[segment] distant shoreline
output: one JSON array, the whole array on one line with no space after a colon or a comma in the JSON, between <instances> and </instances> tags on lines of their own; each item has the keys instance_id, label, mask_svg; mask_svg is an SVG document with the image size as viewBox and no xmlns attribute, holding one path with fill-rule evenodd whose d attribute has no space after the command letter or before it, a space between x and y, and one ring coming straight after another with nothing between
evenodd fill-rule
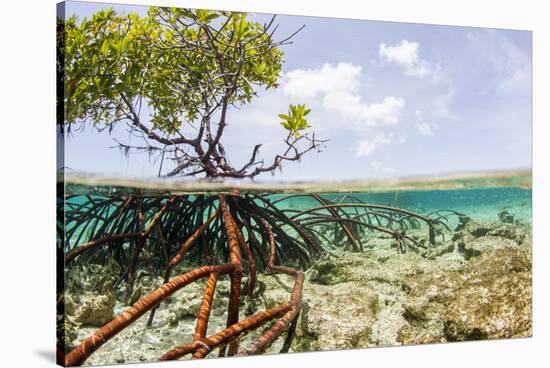
<instances>
[{"instance_id":1,"label":"distant shoreline","mask_svg":"<svg viewBox=\"0 0 550 368\"><path fill-rule=\"evenodd\" d=\"M378 192L408 190L438 190L499 187L518 187L526 189L532 189L532 170L517 170L506 172L464 173L433 177L414 177L397 179L375 180L325 181L299 182L272 182L231 181L223 182L219 181L191 180L185 181L174 179L167 180L155 179L142 180L136 179L67 174L63 177L58 175L58 182L74 185L129 188L139 190L181 193L204 192L216 192L237 193L243 191L282 192L300 193L307 192L356 192L361 191Z\"/></svg>"}]
</instances>

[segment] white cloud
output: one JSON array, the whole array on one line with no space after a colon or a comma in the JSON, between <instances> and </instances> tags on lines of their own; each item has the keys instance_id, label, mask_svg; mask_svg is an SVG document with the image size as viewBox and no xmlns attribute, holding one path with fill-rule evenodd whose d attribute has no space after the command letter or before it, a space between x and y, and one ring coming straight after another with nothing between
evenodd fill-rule
<instances>
[{"instance_id":1,"label":"white cloud","mask_svg":"<svg viewBox=\"0 0 550 368\"><path fill-rule=\"evenodd\" d=\"M502 34L493 30L487 30L482 32L468 33L465 37L469 43L479 60L491 66L493 70L497 75L495 87L497 92L508 94L516 94L518 95L530 93L532 84L531 77L532 72L531 63L531 56L526 48L521 48Z\"/></svg>"},{"instance_id":2,"label":"white cloud","mask_svg":"<svg viewBox=\"0 0 550 368\"><path fill-rule=\"evenodd\" d=\"M353 65L352 63L341 62L334 66L326 63L319 69L296 69L284 74L283 79L282 91L287 95L297 98L307 98L314 97L320 94L326 94L344 92L350 93L358 88L362 67Z\"/></svg>"},{"instance_id":3,"label":"white cloud","mask_svg":"<svg viewBox=\"0 0 550 368\"><path fill-rule=\"evenodd\" d=\"M513 71L511 75L507 78L501 81L497 86L498 90L504 93L510 94L515 93L529 93L531 90L531 72L530 67L526 67L518 70Z\"/></svg>"},{"instance_id":4,"label":"white cloud","mask_svg":"<svg viewBox=\"0 0 550 368\"><path fill-rule=\"evenodd\" d=\"M335 112L355 123L359 123L359 130L363 126L393 125L398 123L405 103L403 98L391 96L384 97L382 102L369 104L364 102L359 92L360 81L362 68L351 63L342 62L335 65L323 64L321 68L315 69L296 69L284 74L281 91L292 98L302 99L322 96L322 105L326 110Z\"/></svg>"},{"instance_id":5,"label":"white cloud","mask_svg":"<svg viewBox=\"0 0 550 368\"><path fill-rule=\"evenodd\" d=\"M432 103L431 118L440 120L441 119L455 120L458 116L452 111L451 106L455 96L454 88L451 87L447 92L434 98Z\"/></svg>"},{"instance_id":6,"label":"white cloud","mask_svg":"<svg viewBox=\"0 0 550 368\"><path fill-rule=\"evenodd\" d=\"M404 99L391 96L384 97L383 101L379 103L367 104L362 103L360 96L349 93L331 93L324 96L323 105L327 110L335 111L350 119L364 124L368 126L387 125L394 125L399 122L400 116L405 103Z\"/></svg>"},{"instance_id":7,"label":"white cloud","mask_svg":"<svg viewBox=\"0 0 550 368\"><path fill-rule=\"evenodd\" d=\"M500 92L511 94L512 93L531 93L531 76L532 72L531 67L531 63L529 55L506 39L502 38L500 41L500 46L503 50L505 62L505 69L506 77L500 81L497 87Z\"/></svg>"},{"instance_id":8,"label":"white cloud","mask_svg":"<svg viewBox=\"0 0 550 368\"><path fill-rule=\"evenodd\" d=\"M433 134L432 128L431 125L425 122L424 119L422 112L420 110L416 110L415 113L417 121L416 126L416 128L420 135L425 136L432 136Z\"/></svg>"},{"instance_id":9,"label":"white cloud","mask_svg":"<svg viewBox=\"0 0 550 368\"><path fill-rule=\"evenodd\" d=\"M440 67L438 65L434 66L427 61L420 58L419 53L420 44L417 42L410 42L406 40L402 40L401 42L393 46L389 46L384 43L379 45L379 58L387 62L396 64L402 67L405 75L409 76L424 77L422 76L432 75L435 81L439 80Z\"/></svg>"},{"instance_id":10,"label":"white cloud","mask_svg":"<svg viewBox=\"0 0 550 368\"><path fill-rule=\"evenodd\" d=\"M428 123L422 122L420 122L416 124L417 131L423 136L432 136L433 134L433 132L431 127Z\"/></svg>"},{"instance_id":11,"label":"white cloud","mask_svg":"<svg viewBox=\"0 0 550 368\"><path fill-rule=\"evenodd\" d=\"M364 139L357 142L356 146L352 149L357 157L366 157L372 155L379 146L389 144L393 142L393 138L391 135L387 135L382 133L371 139Z\"/></svg>"},{"instance_id":12,"label":"white cloud","mask_svg":"<svg viewBox=\"0 0 550 368\"><path fill-rule=\"evenodd\" d=\"M415 42L410 42L406 40L402 40L398 45L394 46L388 46L384 43L379 45L379 55L380 57L389 61L408 66L412 66L418 62L418 53L419 43Z\"/></svg>"},{"instance_id":13,"label":"white cloud","mask_svg":"<svg viewBox=\"0 0 550 368\"><path fill-rule=\"evenodd\" d=\"M388 167L384 165L381 161L374 160L369 162L369 166L375 171L386 173L390 173L396 171L392 168Z\"/></svg>"}]
</instances>

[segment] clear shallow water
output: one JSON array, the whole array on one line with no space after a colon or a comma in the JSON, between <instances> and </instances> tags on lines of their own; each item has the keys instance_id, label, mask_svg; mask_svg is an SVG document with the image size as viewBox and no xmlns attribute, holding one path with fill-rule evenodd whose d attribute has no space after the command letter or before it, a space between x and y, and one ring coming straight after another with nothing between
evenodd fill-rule
<instances>
[{"instance_id":1,"label":"clear shallow water","mask_svg":"<svg viewBox=\"0 0 550 368\"><path fill-rule=\"evenodd\" d=\"M140 194L147 196L168 196L176 194L205 193L215 195L220 193L241 194L266 194L270 200L275 201L291 194L302 194L277 203L277 207L302 210L318 206L318 202L307 194L317 194L336 203L351 203L356 199L365 203L386 205L424 214L439 210L451 210L463 213L477 220L490 221L498 221L498 214L502 211L507 211L520 221L531 224L532 204L531 176L528 171L496 174L479 174L472 176L462 176L416 179L407 179L383 182L352 182L272 183L237 182L180 182L171 180L163 181L140 181L95 177L67 177L65 185L65 193L71 195L69 203L81 203L86 201L86 195L99 198Z\"/></svg>"},{"instance_id":2,"label":"clear shallow water","mask_svg":"<svg viewBox=\"0 0 550 368\"><path fill-rule=\"evenodd\" d=\"M82 232L74 221L94 207L90 199L98 206L102 201L114 199L119 206L130 197L140 197L128 211L129 217L126 221L132 226L113 233L127 233L138 230L130 224L136 224L137 211L144 202L155 203L145 211L146 217L145 224L150 223L153 216L173 195L181 194L182 206L169 214L181 215L187 207L186 200L192 202L204 198L198 195L206 193L208 197L223 193L243 196L259 194L273 202L290 217L301 211L321 206L319 201L312 196L317 195L334 203L349 203L360 202L373 205L382 205L429 216L433 211L450 210L462 213L476 220L491 222L482 226L498 227L502 225L498 215L504 210L514 217L516 224L510 225L514 230L511 234L530 234L530 227L516 222L531 224L532 194L529 178L518 178L471 180L464 179L445 181L441 186L430 183L388 185L387 190L382 190L384 186L374 187L355 183L351 186L321 183L281 186L219 187L197 184L171 187L150 185L145 188L138 183L110 183L106 182L70 183L64 187L67 200L58 199L58 206L70 212L59 234L69 234L74 227L73 235L66 238L65 252L89 240L90 234L102 226L107 218L114 214L115 206L109 206L86 219ZM357 323L364 323L363 327L375 332L372 342L356 347L399 345L404 341L398 340L400 328L408 325L400 306L415 302L400 284L417 274L428 275L432 273L439 275L441 271L451 273L470 267L457 246L448 247L452 237L435 237L439 241L433 244L436 255L441 250L448 252L437 258L401 255L396 252L395 240L390 236L372 236L376 232L369 230L357 233L366 250L363 254L349 253L352 244L337 225L309 225L309 229L319 235L319 246L336 257L328 263L302 264L295 260L297 253L284 255L291 248L281 248L280 260L281 264L303 270L312 270L303 296L315 304L312 329L329 319L331 327L320 327L325 337L317 348L321 350L343 349L337 343L354 331ZM187 301L198 300L203 294L202 285L197 290L184 290L187 294L175 302L167 303L159 310L156 322L160 328L153 332L144 334L146 319L141 319L119 334L91 357L87 364L110 364L124 362L153 361L173 347L187 342L195 324L195 317L180 318L176 328L170 323L172 316L187 307ZM97 253L83 260L89 264L71 263L65 270L67 276L73 271L72 279L77 280L66 290L81 303L89 296L88 285L94 285L91 293L98 293L100 297L114 290L96 290L104 281L88 281L81 284L81 280L92 280L105 272L114 272L110 277L114 280L124 280L119 273L107 268L114 261L122 265L121 270L127 269L132 241L120 245L120 255L105 257L107 247L97 249ZM161 285L165 260L160 251L160 244L154 231L147 244L147 249L158 269L152 273L156 278L147 277L147 264L144 256L138 264L138 273L144 276L145 283L138 284L148 292ZM181 243L196 226L187 218L174 225L167 226L162 231L167 238L173 235L168 254L173 256ZM327 288L326 280L330 280L330 265L339 265L350 268L343 273L356 284L339 287L337 283ZM209 325L212 332L225 328L226 320L225 299L220 297L222 308L215 308ZM129 305L126 285L123 281L115 291L117 297L114 309L115 314L124 311ZM264 296L274 295L277 303L281 302L280 280L275 283L268 284L270 278L260 273L260 277L269 287L262 291ZM77 334L71 344L77 343L94 332L103 322L75 327ZM426 245L429 233L423 222L420 226L403 231ZM481 291L469 284L452 294L470 293L471 298L487 293L485 285L493 279L487 279ZM210 235L212 239L206 242L213 254L215 244L224 244L215 240L224 236L214 230ZM369 321L367 311L372 311L372 300L385 300L381 307ZM500 246L501 238L489 235L481 245ZM333 303L342 303L338 310L348 308L350 313L345 313L345 320L338 320L342 314L334 312ZM359 315L366 312L366 318L360 318L351 326L345 325L350 315ZM283 231L292 238L299 239L299 235L287 225ZM530 286L527 281L519 286L513 284L513 290L526 290ZM458 221L458 216L451 216L448 226L453 230ZM225 253L218 252L223 258L208 263L220 264L227 261ZM340 211L348 212L353 215L354 208L340 207ZM383 224L386 230L402 230L392 225ZM501 320L510 316L495 315L490 320ZM441 316L435 315L434 321L440 320L447 315L444 309ZM499 278L499 282L510 276L507 270ZM192 262L197 262L201 252L188 255L195 257ZM258 306L258 310L268 309L271 304ZM523 246L513 250L520 253L527 249ZM261 206L263 202L256 197L253 202ZM430 328L444 323L427 323ZM522 294L521 298L511 297L511 303L526 296ZM299 337L303 341L311 334L304 334ZM285 294L293 286L289 284L284 289ZM281 348L277 346L268 352L276 352ZM325 209L317 215L329 215ZM429 334L436 335L445 331L434 332L430 330ZM507 337L524 335L515 332ZM462 231L448 230L455 235ZM359 298L355 294L358 289L362 294ZM295 349L302 348L300 344L295 343ZM220 204L210 201L214 208ZM499 259L497 263L509 264ZM243 233L249 239L246 228ZM516 322L512 321L510 325L517 326ZM421 331L418 336L426 335ZM311 336L323 336L318 333ZM247 345L251 339L241 345ZM205 219L209 216L202 214Z\"/></svg>"},{"instance_id":3,"label":"clear shallow water","mask_svg":"<svg viewBox=\"0 0 550 368\"><path fill-rule=\"evenodd\" d=\"M362 191L341 193L316 191L296 194L284 192L266 194L266 198L276 203L279 209L304 210L320 206L319 202L307 194L318 194L334 203L352 203L356 201L371 204L385 205L411 211L425 216L437 210L450 210L458 212L480 221L499 222L499 213L506 211L513 216L514 220L531 225L532 217L532 190L524 187L494 186L486 188L444 189L430 190ZM145 191L131 187L97 186L75 185L71 184L66 189L66 194L72 195L65 203L65 209L70 209L68 204L77 204L88 203L88 195L99 201L108 197L126 197L139 191L146 195L167 197L175 193L163 190L156 191L149 188ZM67 240L69 248L88 240L88 229L81 235ZM261 190L247 190L239 192L243 195L250 193L266 193ZM75 224L69 221L64 225L69 232ZM350 207L343 211L354 211ZM208 193L216 195L220 191ZM87 211L85 206L79 211ZM115 211L113 206L108 213ZM81 230L77 229L76 234L80 234ZM187 192L182 194L191 194Z\"/></svg>"},{"instance_id":4,"label":"clear shallow water","mask_svg":"<svg viewBox=\"0 0 550 368\"><path fill-rule=\"evenodd\" d=\"M531 224L532 200L531 202L532 190L515 187L497 187L491 188L456 189L446 190L413 190L378 192L362 192L345 194L339 193L321 193L323 197L335 202L350 202L352 196L366 203L386 205L425 214L438 210L452 210L463 213L477 220L490 221L497 221L499 212L506 210L518 220ZM319 205L313 198L305 197L295 197L288 200L280 202L280 206L286 208L305 209ZM271 195L276 200L284 195Z\"/></svg>"}]
</instances>

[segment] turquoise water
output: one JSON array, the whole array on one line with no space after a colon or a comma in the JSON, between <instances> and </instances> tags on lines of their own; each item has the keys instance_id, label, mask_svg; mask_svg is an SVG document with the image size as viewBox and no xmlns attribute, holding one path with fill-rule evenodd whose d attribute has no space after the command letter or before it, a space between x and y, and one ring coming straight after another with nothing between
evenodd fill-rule
<instances>
[{"instance_id":1,"label":"turquoise water","mask_svg":"<svg viewBox=\"0 0 550 368\"><path fill-rule=\"evenodd\" d=\"M361 192L345 194L341 193L322 193L322 196L334 202L351 203L354 197L366 203L387 205L425 214L437 210L452 210L463 213L477 220L488 221L497 221L499 212L506 210L518 220L527 223L531 223L532 201L532 190L515 187L499 187L495 188L458 189L444 190L419 190L379 192ZM304 210L318 205L317 201L309 197L295 197L278 203L280 207ZM275 200L284 195L277 195L269 196Z\"/></svg>"},{"instance_id":2,"label":"turquoise water","mask_svg":"<svg viewBox=\"0 0 550 368\"><path fill-rule=\"evenodd\" d=\"M317 307L344 300L358 311L373 310L371 300L385 300L380 304L386 312L377 311L377 319L369 328L384 329L392 324L406 322L400 308L394 308L390 302L400 306L418 302L412 293L404 292L405 278L435 273L437 280L443 271L455 272L467 263L464 231L456 226L469 223L462 215L492 224L473 224L473 228L501 229L514 239L489 234L478 246L522 245L521 234L530 235L532 192L527 185L441 189L419 189L374 191L362 186L360 191L349 191L336 185L318 185L305 191L301 188L272 189L250 188L209 190L198 185L190 189L145 188L127 185L90 185L77 184L65 186L65 197L58 198L58 251L65 254L65 262L58 266L59 280L72 280L65 286L69 295L104 293L116 296L117 314L127 308L133 290L150 292L161 285L168 262L180 252L182 245L210 216L214 219L186 254L182 269L194 268L200 265L228 263L229 223L234 221L249 252L242 262L249 281L251 260L255 260L260 281L265 282L266 257L274 248L277 262L284 266L311 273L303 293ZM89 359L90 364L113 364L120 351L124 351L126 362L143 361L144 351L149 352L145 359L153 361L172 347L185 342L195 325L195 318L178 317L176 329L172 324L171 302L177 312L189 307L175 299L159 310L156 322L161 328L149 330L147 340L143 340L146 318L129 326L125 340L112 341ZM225 304L223 308L214 309L209 325L213 332L225 328L227 315ZM353 329L340 320L341 313L330 308L323 310L329 316L316 321L336 321L336 333ZM78 334L64 349L69 353L75 343L90 335L97 326L81 324L74 327ZM344 275L355 273L366 280L356 281L355 276L340 284L327 284L331 273L338 275L341 268ZM115 286L115 294L107 287L98 291L105 279ZM429 327L443 325L443 317L435 316ZM400 255L416 251L417 256L391 259L389 255ZM382 344L395 345L402 344L392 335ZM180 300L202 297L202 285L198 297L192 291ZM90 240L101 240L110 237L96 246L85 245ZM282 286L279 279L276 284L258 283L270 288ZM356 298L355 290L361 290L367 297ZM254 293L269 293L258 286ZM139 237L113 237L137 233ZM453 211L451 215L436 213L445 210ZM336 220L348 220L345 228ZM221 207L225 209L218 215L213 211ZM515 247L517 252L525 252L524 247ZM357 203L355 207L337 205ZM457 287L456 293L469 291ZM96 280L104 271L107 277ZM488 291L483 282L483 296ZM333 296L328 289L338 290ZM225 203L218 195L224 193Z\"/></svg>"},{"instance_id":3,"label":"turquoise water","mask_svg":"<svg viewBox=\"0 0 550 368\"><path fill-rule=\"evenodd\" d=\"M466 215L476 220L482 221L499 222L499 213L506 211L513 216L515 220L522 223L531 224L532 204L532 190L516 187L495 187L491 188L483 188L423 190L409 190L378 192L355 192L347 193L315 192L322 197L336 203L351 203L359 201L363 203L385 205L426 215L439 210L452 210ZM69 198L64 204L66 210L75 209L69 205L79 205L87 202L90 197L99 202L110 197L131 195L133 191L126 188L113 190L113 188L99 188L92 186L80 186L73 192L78 194ZM290 193L267 194L267 198L276 203L277 207L284 210L304 210L320 206L318 201L306 193L301 195L294 195ZM67 241L70 248L89 239L89 231L92 227L80 226ZM161 192L151 192L147 194L167 198L170 194ZM71 221L67 221L65 228L69 233L75 224ZM114 207L106 209L103 215L107 216L114 211ZM90 209L85 205L77 211L85 213ZM350 207L343 211L354 211ZM455 217L453 224L457 221ZM97 229L97 225L92 228Z\"/></svg>"},{"instance_id":4,"label":"turquoise water","mask_svg":"<svg viewBox=\"0 0 550 368\"><path fill-rule=\"evenodd\" d=\"M487 188L436 190L409 190L378 192L358 192L344 193L316 192L321 196L336 203L352 203L354 198L366 203L386 205L425 214L438 210L452 210L463 213L477 220L492 221L498 220L498 213L505 210L512 214L515 218L523 222L531 223L532 207L532 190L516 187L496 187ZM317 201L306 195L293 197L277 203L277 207L303 210L320 205ZM91 186L86 189L80 188L75 192L82 195L72 196L67 203L78 204L86 202L85 192L98 200L107 196L117 195L101 189L100 194ZM283 197L292 194L282 193L267 195L273 201L277 201Z\"/></svg>"}]
</instances>

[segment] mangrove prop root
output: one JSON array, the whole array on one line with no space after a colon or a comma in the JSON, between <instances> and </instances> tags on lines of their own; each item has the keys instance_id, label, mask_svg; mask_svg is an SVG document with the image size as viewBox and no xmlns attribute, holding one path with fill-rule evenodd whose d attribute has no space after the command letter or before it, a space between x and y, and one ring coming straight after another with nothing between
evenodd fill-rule
<instances>
[{"instance_id":1,"label":"mangrove prop root","mask_svg":"<svg viewBox=\"0 0 550 368\"><path fill-rule=\"evenodd\" d=\"M142 232L129 233L125 234L117 234L109 236L103 237L103 238L88 242L82 245L75 248L68 253L65 258L65 263L67 264L73 260L77 256L83 252L99 245L115 240L127 239L132 238L139 238L146 239L153 229L156 224L160 219L170 204L171 205L173 203L176 197L173 195L161 209L153 218L146 229Z\"/></svg>"},{"instance_id":2,"label":"mangrove prop root","mask_svg":"<svg viewBox=\"0 0 550 368\"><path fill-rule=\"evenodd\" d=\"M196 229L190 237L186 239L177 253L169 262L166 267L164 279L164 283L168 282L172 268L180 262L183 258L185 254L208 227L212 221L216 218L220 211L221 207L217 207L219 208L209 217L207 221ZM147 327L150 327L152 325L155 313L158 307L158 304L151 312L149 319L147 323Z\"/></svg>"},{"instance_id":3,"label":"mangrove prop root","mask_svg":"<svg viewBox=\"0 0 550 368\"><path fill-rule=\"evenodd\" d=\"M301 216L312 213L322 210L328 210L332 214L332 210L343 208L359 208L378 209L386 211L390 211L392 213L400 213L406 215L409 217L416 218L423 221L428 225L429 231L429 241L431 245L435 245L435 233L433 228L434 222L431 218L406 210L389 206L373 204L359 203L341 203L339 204L326 204L322 206L312 208L299 212L290 218L294 220ZM338 218L338 216L333 216L334 218Z\"/></svg>"},{"instance_id":4,"label":"mangrove prop root","mask_svg":"<svg viewBox=\"0 0 550 368\"><path fill-rule=\"evenodd\" d=\"M182 245L180 249L174 257L170 261L168 264L169 267L172 268L180 262L183 258L185 254L197 240L204 232L208 227L212 221L216 218L220 211L221 207L217 207L219 208L209 217L207 221L198 228Z\"/></svg>"},{"instance_id":5,"label":"mangrove prop root","mask_svg":"<svg viewBox=\"0 0 550 368\"><path fill-rule=\"evenodd\" d=\"M64 243L65 261L69 263L78 257L78 262L96 258L105 259L111 256L122 266L126 266L126 274L131 288L137 269L143 266L139 257L143 253L148 270L164 270L164 284L139 300L135 304L84 340L65 357L65 364L69 366L81 365L95 350L150 310L148 326L152 323L155 310L164 299L191 282L207 278L197 318L195 332L190 343L170 350L160 360L170 360L191 354L194 359L205 357L217 347L221 356L260 354L287 330L287 334L281 352L286 352L290 349L301 308L304 273L294 268L280 265L286 261L306 266L316 258L330 252L319 242L319 229L328 224L341 228L355 250L363 250L357 234L363 234L364 229L383 232L394 237L397 242L398 251L403 252L408 248L418 252L417 247L424 247L403 233L422 220L428 224L430 244L438 231L441 214L434 214L435 219L387 206L366 204L356 200L352 203L335 203L317 195L313 196L322 206L301 211L277 208L268 198L261 195L227 196L190 195L172 196L166 200L160 197L145 197L141 195L127 198L99 199L88 196L89 207L74 202L68 204L67 218L72 224ZM269 273L281 273L292 277L294 282L289 301L268 310L259 312L240 320L241 285L243 274L243 261L248 275L245 288L251 306L256 282L257 265ZM230 284L226 328L207 337L207 329L218 278L228 274ZM204 259L206 254L209 264L170 279L172 270L185 258ZM248 346L238 353L240 335L270 322L270 326ZM86 230L91 240L81 245L79 230ZM350 207L357 214L352 216L343 209ZM130 249L121 245L130 243ZM256 258L262 262L256 265Z\"/></svg>"},{"instance_id":6,"label":"mangrove prop root","mask_svg":"<svg viewBox=\"0 0 550 368\"><path fill-rule=\"evenodd\" d=\"M266 311L259 312L252 316L239 322L204 340L204 345L199 348L193 355L193 359L203 358L214 348L228 341L232 338L237 336L243 332L256 328L268 321L277 317L286 312L290 308L290 304L281 304Z\"/></svg>"},{"instance_id":7,"label":"mangrove prop root","mask_svg":"<svg viewBox=\"0 0 550 368\"><path fill-rule=\"evenodd\" d=\"M300 304L304 279L304 275L302 272L291 269L276 266L272 268L274 272L278 272L290 274L295 276L295 282L292 293L288 311L277 321L262 335L255 340L245 351L238 355L247 355L256 354L262 351L266 347L270 345L275 339L281 335L281 334L297 316L300 310Z\"/></svg>"},{"instance_id":8,"label":"mangrove prop root","mask_svg":"<svg viewBox=\"0 0 550 368\"><path fill-rule=\"evenodd\" d=\"M350 241L354 252L364 251L363 250L362 244L358 241L357 236L353 231L346 223L340 222L340 226ZM333 203L317 194L311 195L322 205L329 205ZM327 207L328 211L330 212L333 217L338 217L338 209L331 207Z\"/></svg>"},{"instance_id":9,"label":"mangrove prop root","mask_svg":"<svg viewBox=\"0 0 550 368\"><path fill-rule=\"evenodd\" d=\"M193 341L201 341L205 337L207 329L211 308L212 306L213 296L216 286L218 275L217 273L212 273L209 277L207 283L204 294L200 307Z\"/></svg>"},{"instance_id":10,"label":"mangrove prop root","mask_svg":"<svg viewBox=\"0 0 550 368\"><path fill-rule=\"evenodd\" d=\"M227 274L233 272L235 267L232 263L214 266L204 266L182 275L174 278L149 294L139 300L130 308L119 315L81 343L81 344L66 355L65 362L65 366L79 366L95 351L110 339L127 327L154 306L164 299L183 287L194 281L209 275L214 272L220 274Z\"/></svg>"},{"instance_id":11,"label":"mangrove prop root","mask_svg":"<svg viewBox=\"0 0 550 368\"><path fill-rule=\"evenodd\" d=\"M297 317L300 309L304 279L304 273L295 269L290 267L278 266L270 262L276 258L272 255L276 248L273 233L267 224L263 223L267 233L272 254L269 256L270 263L268 267L271 272L278 273L283 273L294 277L295 280L289 304L290 307L288 311L277 321L262 335L255 340L247 349L238 355L249 355L256 354L262 351L274 341Z\"/></svg>"},{"instance_id":12,"label":"mangrove prop root","mask_svg":"<svg viewBox=\"0 0 550 368\"><path fill-rule=\"evenodd\" d=\"M253 294L256 282L256 264L254 256L250 248L246 242L242 233L237 226L237 235L239 243L244 253L246 254L248 263L248 277L246 287L247 296L250 302L252 302ZM233 196L233 202L236 208L240 209L239 205L237 200Z\"/></svg>"},{"instance_id":13,"label":"mangrove prop root","mask_svg":"<svg viewBox=\"0 0 550 368\"><path fill-rule=\"evenodd\" d=\"M232 339L237 337L244 332L254 329L271 320L285 313L290 308L289 304L280 304L268 310L259 312L251 316L228 327L221 331L206 338L199 342L198 341L190 343L174 349L168 352L159 359L163 361L168 360L175 360L194 351L193 357L194 359L206 357L211 351Z\"/></svg>"},{"instance_id":14,"label":"mangrove prop root","mask_svg":"<svg viewBox=\"0 0 550 368\"><path fill-rule=\"evenodd\" d=\"M289 350L291 346L295 336L297 324L300 315L300 311L291 323L291 324L288 330L287 336L280 351L280 353L288 353Z\"/></svg>"},{"instance_id":15,"label":"mangrove prop root","mask_svg":"<svg viewBox=\"0 0 550 368\"><path fill-rule=\"evenodd\" d=\"M238 229L237 225L233 217L228 208L225 198L222 194L220 197L220 206L222 210L222 214L227 235L229 252L229 259L234 268L231 275L231 280L227 322L227 328L238 322L239 317L240 286L242 275L242 268L240 247L239 240L237 233ZM228 355L231 356L235 354L238 348L238 341L234 340L229 347ZM224 349L220 349L221 353Z\"/></svg>"},{"instance_id":16,"label":"mangrove prop root","mask_svg":"<svg viewBox=\"0 0 550 368\"><path fill-rule=\"evenodd\" d=\"M130 293L132 292L134 283L135 275L135 270L137 261L141 253L147 239L146 236L141 235L136 245L129 264L127 272L127 277ZM138 211L138 221L140 229L140 233L143 234L144 230L143 229L143 214L141 206L141 201Z\"/></svg>"},{"instance_id":17,"label":"mangrove prop root","mask_svg":"<svg viewBox=\"0 0 550 368\"><path fill-rule=\"evenodd\" d=\"M207 338L202 338L202 334L207 329L199 329L199 323L203 323L208 317L199 318L194 340L190 343L174 349L162 356L159 360L173 360L192 353L194 359L203 358L216 347L220 347L220 351L225 350L223 344L230 342L229 355L236 353L238 347L235 343L240 333L256 328L270 320L280 317L270 328L259 337L243 352L237 355L246 355L255 354L262 351L278 337L292 323L286 340L283 349L288 352L293 336L296 322L300 309L304 279L304 273L289 267L276 265L276 247L274 235L266 221L262 221L262 225L266 231L270 248L268 268L271 273L282 273L293 276L295 280L289 303L281 304L267 311L257 313L248 318L230 325L224 330ZM231 265L239 259L237 254L235 241L242 237L228 209L224 198L220 196L220 204L224 218L230 249L235 247L232 261ZM201 307L201 311L208 310L206 292Z\"/></svg>"}]
</instances>

